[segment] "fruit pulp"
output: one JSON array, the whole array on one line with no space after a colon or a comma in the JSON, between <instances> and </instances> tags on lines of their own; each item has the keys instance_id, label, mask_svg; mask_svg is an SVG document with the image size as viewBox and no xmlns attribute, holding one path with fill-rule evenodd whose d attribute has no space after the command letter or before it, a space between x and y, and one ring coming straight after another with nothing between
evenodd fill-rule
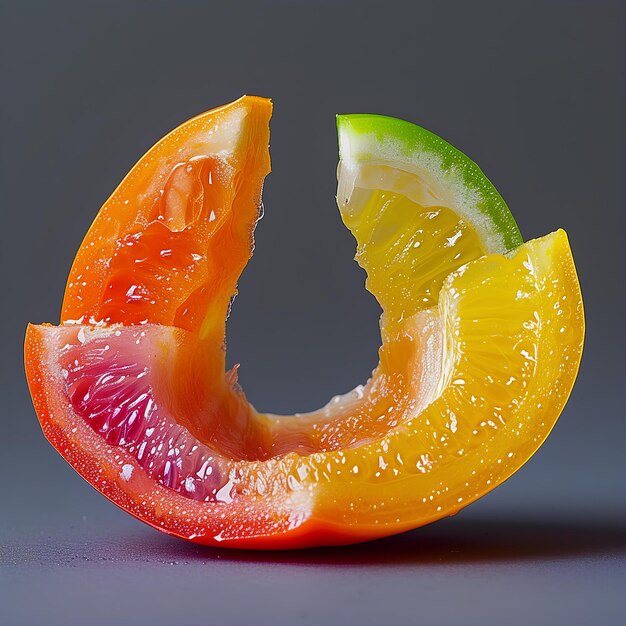
<instances>
[{"instance_id":1,"label":"fruit pulp","mask_svg":"<svg viewBox=\"0 0 626 626\"><path fill-rule=\"evenodd\" d=\"M338 197L342 217L357 239L357 259L368 272L368 287L382 304L380 363L367 383L307 415L283 416L256 413L237 384L237 369L224 373L224 323L242 270L252 251L252 233L259 216L263 178L269 169L268 140L269 100L245 98L193 119L163 139L137 164L103 207L77 255L66 290L61 326L29 326L24 355L31 393L46 436L79 473L121 507L161 530L198 542L246 547L291 547L359 541L409 529L454 513L507 478L534 453L554 424L573 385L582 349L584 322L579 287L566 235L561 231L518 247L520 234L500 196L469 159L423 129L377 116L344 116L339 125L341 154Z\"/></svg>"}]
</instances>

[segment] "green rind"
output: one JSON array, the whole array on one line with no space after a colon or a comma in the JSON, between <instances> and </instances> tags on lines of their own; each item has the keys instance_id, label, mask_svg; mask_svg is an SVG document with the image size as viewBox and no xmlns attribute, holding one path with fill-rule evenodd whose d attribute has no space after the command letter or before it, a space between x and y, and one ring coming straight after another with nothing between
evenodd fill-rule
<instances>
[{"instance_id":1,"label":"green rind","mask_svg":"<svg viewBox=\"0 0 626 626\"><path fill-rule=\"evenodd\" d=\"M504 249L490 251L502 253L515 248L523 243L523 239L516 223L504 200L479 167L466 155L435 134L411 122L387 116L366 114L337 115L337 123L340 157L342 161L385 161L401 169L403 163L410 166L416 155L429 155L437 158L443 171L448 174L452 173L469 190L475 193L479 199L474 206L483 217L489 220L494 230L501 238ZM390 159L385 147L390 141L394 143L395 158Z\"/></svg>"}]
</instances>

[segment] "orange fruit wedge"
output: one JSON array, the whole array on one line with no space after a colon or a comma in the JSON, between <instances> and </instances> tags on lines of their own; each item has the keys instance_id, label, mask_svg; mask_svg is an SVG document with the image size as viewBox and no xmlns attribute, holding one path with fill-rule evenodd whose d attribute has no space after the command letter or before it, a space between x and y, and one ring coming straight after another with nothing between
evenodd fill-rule
<instances>
[{"instance_id":1,"label":"orange fruit wedge","mask_svg":"<svg viewBox=\"0 0 626 626\"><path fill-rule=\"evenodd\" d=\"M269 172L269 100L246 97L193 119L166 136L141 159L102 208L77 255L67 285L60 326L28 326L25 345L26 370L35 408L47 438L81 475L116 504L157 529L198 543L251 548L285 548L357 542L404 531L452 514L500 484L528 460L549 434L572 389L581 357L584 332L582 301L568 239L563 231L523 244L513 218L495 189L472 162L441 139L412 124L378 116L340 116L340 154L338 200L342 217L357 239L357 259L368 272L368 287L382 304L380 362L369 381L312 413L290 416L259 414L246 400L233 371L225 372L225 322L238 278L252 251L252 234L259 215L263 177Z\"/></svg>"}]
</instances>

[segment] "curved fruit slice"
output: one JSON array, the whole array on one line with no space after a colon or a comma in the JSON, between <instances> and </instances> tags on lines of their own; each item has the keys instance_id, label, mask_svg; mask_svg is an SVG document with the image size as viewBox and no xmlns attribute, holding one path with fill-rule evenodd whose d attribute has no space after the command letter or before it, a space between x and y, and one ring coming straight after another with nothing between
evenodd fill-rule
<instances>
[{"instance_id":1,"label":"curved fruit slice","mask_svg":"<svg viewBox=\"0 0 626 626\"><path fill-rule=\"evenodd\" d=\"M394 411L398 424L378 440L356 446L304 455L292 452L265 460L235 460L216 445L199 441L183 425L190 389L202 387L202 345L191 332L159 326L101 328L30 326L26 341L26 362L34 402L48 438L84 477L122 507L159 529L199 542L254 547L287 547L355 541L402 531L453 513L506 479L530 457L549 433L573 385L582 349L582 305L575 272L565 233L559 232L524 245L509 258L494 254L469 263L447 279L437 308L421 312L405 324L406 337L424 348L415 355L415 367L427 365L432 398L424 407L415 399L415 379L399 380Z\"/></svg>"},{"instance_id":2,"label":"curved fruit slice","mask_svg":"<svg viewBox=\"0 0 626 626\"><path fill-rule=\"evenodd\" d=\"M402 120L378 115L342 115L337 118L340 153L339 180L337 199L344 221L357 240L357 261L368 272L367 288L376 296L385 312L387 322L408 316L420 309L436 305L442 282L450 272L469 261L489 253L503 253L520 245L522 241L518 228L504 201L476 164L441 138L418 126Z\"/></svg>"},{"instance_id":3,"label":"curved fruit slice","mask_svg":"<svg viewBox=\"0 0 626 626\"><path fill-rule=\"evenodd\" d=\"M424 130L404 122L372 116L346 116L339 119L341 154L338 198L344 220L357 238L359 260L369 273L368 285L382 304L380 363L368 383L305 416L258 415L236 383L236 370L224 373L224 327L236 281L251 252L253 228L258 218L262 180L269 168L268 141L269 100L247 97L188 122L162 140L137 164L99 213L76 258L66 291L61 326L29 326L25 346L26 371L36 410L47 437L80 474L119 505L158 529L201 543L270 548L353 542L413 528L454 512L503 481L530 457L550 431L573 385L582 349L584 322L579 288L566 236L562 231L499 255L521 241L513 219L492 186L468 159Z\"/></svg>"}]
</instances>

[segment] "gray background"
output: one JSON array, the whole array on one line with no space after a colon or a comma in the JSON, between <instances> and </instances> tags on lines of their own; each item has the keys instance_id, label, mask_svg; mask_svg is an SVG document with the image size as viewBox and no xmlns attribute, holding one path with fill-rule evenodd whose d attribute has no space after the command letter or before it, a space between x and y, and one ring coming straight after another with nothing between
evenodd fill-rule
<instances>
[{"instance_id":1,"label":"gray background","mask_svg":"<svg viewBox=\"0 0 626 626\"><path fill-rule=\"evenodd\" d=\"M617 2L340 2L78 1L34 2L1 2L2 88L2 280L0 513L0 623L269 624L617 624L625 620L626 431L621 390L624 384L624 4ZM266 218L258 225L256 254L244 273L228 330L229 363L242 362L241 381L258 409L282 412L312 409L367 378L376 361L378 304L363 288L364 275L352 260L355 243L340 221L334 200L337 151L333 115L338 112L377 112L414 120L448 139L480 164L506 199L527 239L564 226L570 236L586 303L588 334L581 372L570 401L548 442L526 467L496 491L454 518L403 536L352 548L279 554L238 553L199 548L159 535L115 508L73 473L42 437L25 386L21 352L26 321L57 321L64 283L73 256L96 211L136 159L161 135L194 114L237 98L245 92L273 97L272 147L273 171L265 187Z\"/></svg>"}]
</instances>

